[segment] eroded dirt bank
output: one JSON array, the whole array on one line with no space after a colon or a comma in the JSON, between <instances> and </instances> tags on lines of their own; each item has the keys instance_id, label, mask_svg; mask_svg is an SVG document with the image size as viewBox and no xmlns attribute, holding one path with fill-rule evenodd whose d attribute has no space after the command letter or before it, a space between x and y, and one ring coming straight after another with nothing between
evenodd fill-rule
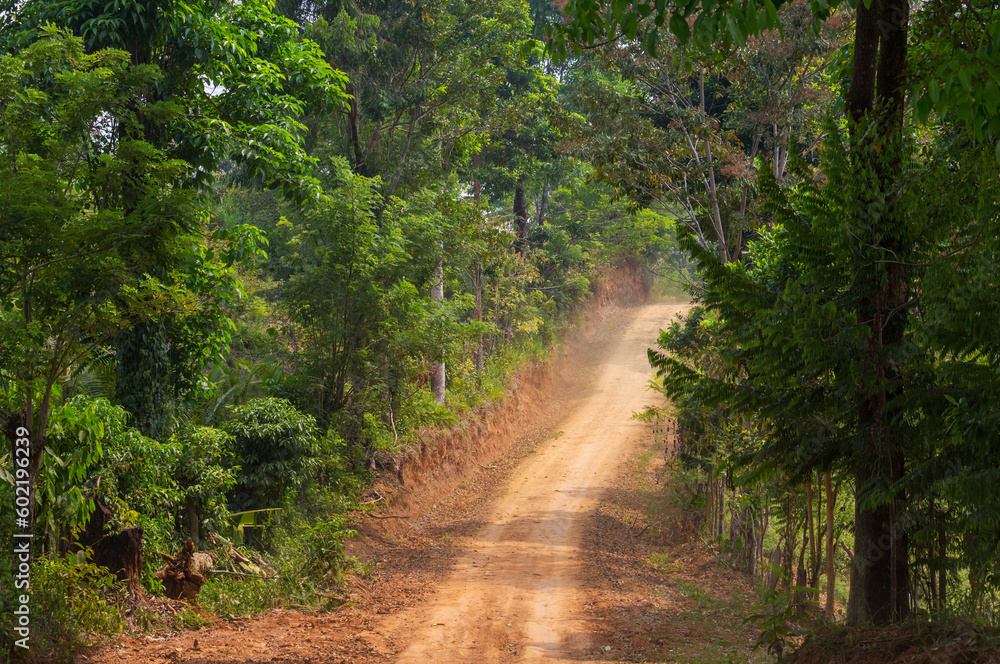
<instances>
[{"instance_id":1,"label":"eroded dirt bank","mask_svg":"<svg viewBox=\"0 0 1000 664\"><path fill-rule=\"evenodd\" d=\"M317 616L282 609L251 620L218 624L195 632L122 640L111 647L80 657L80 662L310 662L572 662L593 659L595 626L584 608L588 598L583 582L581 546L594 508L644 429L629 417L653 399L646 389L649 371L644 352L655 340L657 333L684 305L653 304L627 310L607 307L594 341L578 349L572 368L560 374L546 399L508 450L499 450L493 463L476 462L475 473L454 472L455 491L432 504L425 515L410 514L411 518L375 520L380 531L393 523L388 532L370 534L366 554L381 565L377 579L352 579L349 593L353 605Z\"/></svg>"}]
</instances>

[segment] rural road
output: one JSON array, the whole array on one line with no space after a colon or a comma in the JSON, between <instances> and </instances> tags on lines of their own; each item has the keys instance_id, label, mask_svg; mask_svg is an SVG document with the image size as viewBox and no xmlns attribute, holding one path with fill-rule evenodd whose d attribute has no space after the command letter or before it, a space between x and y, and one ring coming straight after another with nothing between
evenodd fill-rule
<instances>
[{"instance_id":1,"label":"rural road","mask_svg":"<svg viewBox=\"0 0 1000 664\"><path fill-rule=\"evenodd\" d=\"M466 549L429 601L398 614L384 624L385 630L410 633L409 643L395 660L401 664L456 664L506 662L576 662L584 650L592 652L580 578L582 541L588 517L635 440L643 431L643 424L629 418L652 400L646 387L651 373L645 351L655 343L659 330L687 305L657 302L635 310L633 319L620 327L587 390L570 396L565 417L556 429L561 433L542 444L519 465L487 519L487 524L469 538Z\"/></svg>"},{"instance_id":2,"label":"rural road","mask_svg":"<svg viewBox=\"0 0 1000 664\"><path fill-rule=\"evenodd\" d=\"M573 377L566 383L553 386L543 429L552 433L511 468L506 479L491 487L493 499L475 519L481 526L462 531L461 544L431 572L422 571L423 557L404 560L412 566L385 583L375 577L359 593L370 597L332 612L313 613L281 608L256 617L227 621L216 620L201 629L122 637L77 655L76 664L258 664L276 662L291 664L487 664L497 662L592 662L599 646L589 637L598 626L587 617L583 543L598 502L617 477L624 461L635 455L649 429L630 417L656 399L647 389L650 371L645 350L654 345L659 332L688 304L655 303L628 310L612 309L614 318L601 322L601 342L572 358ZM406 548L379 556L407 557ZM176 615L179 607L165 607Z\"/></svg>"}]
</instances>

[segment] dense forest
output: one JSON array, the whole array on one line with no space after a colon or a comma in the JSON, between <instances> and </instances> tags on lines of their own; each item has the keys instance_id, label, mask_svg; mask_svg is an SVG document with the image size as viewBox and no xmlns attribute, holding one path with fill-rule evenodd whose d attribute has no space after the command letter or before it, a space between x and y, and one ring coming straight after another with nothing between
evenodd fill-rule
<instances>
[{"instance_id":1,"label":"dense forest","mask_svg":"<svg viewBox=\"0 0 1000 664\"><path fill-rule=\"evenodd\" d=\"M20 576L30 567L31 654L64 661L95 636L134 630L145 619L128 596L198 597L199 608L173 617L182 626L289 605L319 609L349 571L366 567L343 549L370 482L414 447L421 431L451 427L507 394L519 368L548 357L578 321L597 283L613 269L628 270L656 294L683 294L695 304L684 320L668 321L649 362L670 405L639 416L678 418L681 462L704 532L735 567L761 581L760 642L779 654L804 613L861 626L953 617L991 625L1000 606L1000 437L997 327L1000 187L1000 9L991 3L805 2L518 0L157 0L6 0L0 19L0 417L7 442L0 485L0 531L11 545L1 570L3 642L18 656ZM222 579L170 574L204 551L232 571Z\"/></svg>"}]
</instances>

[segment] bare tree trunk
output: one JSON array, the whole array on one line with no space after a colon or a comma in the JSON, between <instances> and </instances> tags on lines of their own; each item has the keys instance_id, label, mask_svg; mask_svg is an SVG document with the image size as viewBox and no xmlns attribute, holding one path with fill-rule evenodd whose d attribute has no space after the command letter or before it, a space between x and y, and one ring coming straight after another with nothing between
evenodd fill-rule
<instances>
[{"instance_id":1,"label":"bare tree trunk","mask_svg":"<svg viewBox=\"0 0 1000 664\"><path fill-rule=\"evenodd\" d=\"M477 322L483 322L483 308L482 303L483 287L482 280L483 276L481 259L477 259L473 277L474 283L474 317ZM481 380L484 364L484 343L483 334L478 334L476 341L476 348L474 354L474 361L477 378ZM477 173L473 180L473 193L474 201L478 207L481 200L482 184ZM473 167L477 170L481 162L478 152L473 159Z\"/></svg>"},{"instance_id":2,"label":"bare tree trunk","mask_svg":"<svg viewBox=\"0 0 1000 664\"><path fill-rule=\"evenodd\" d=\"M199 525L199 519L194 499L193 497L189 496L186 499L186 504L188 516L190 538L195 546L197 546L200 540Z\"/></svg>"},{"instance_id":3,"label":"bare tree trunk","mask_svg":"<svg viewBox=\"0 0 1000 664\"><path fill-rule=\"evenodd\" d=\"M540 199L536 221L537 225L539 226L543 225L547 209L548 200L550 192L550 185L548 181L546 181L543 186Z\"/></svg>"},{"instance_id":4,"label":"bare tree trunk","mask_svg":"<svg viewBox=\"0 0 1000 664\"><path fill-rule=\"evenodd\" d=\"M831 478L831 473L828 469L825 475L826 512L826 604L825 609L827 618L832 620L834 616L835 572L835 552L833 540L834 536L834 510L836 497L832 489Z\"/></svg>"},{"instance_id":5,"label":"bare tree trunk","mask_svg":"<svg viewBox=\"0 0 1000 664\"><path fill-rule=\"evenodd\" d=\"M474 282L474 319L481 323L483 319L482 292L482 266L478 263L474 270L473 280ZM478 334L476 341L476 345L474 353L474 364L477 375L481 375L484 368L484 343L483 334Z\"/></svg>"},{"instance_id":6,"label":"bare tree trunk","mask_svg":"<svg viewBox=\"0 0 1000 664\"><path fill-rule=\"evenodd\" d=\"M808 545L809 534L808 532L807 519L803 523L803 540L800 549L796 569L795 586L801 588L807 586L807 574L805 562L805 555ZM796 608L796 612L801 615L805 609L806 592L801 590L796 590L793 595L793 603Z\"/></svg>"},{"instance_id":7,"label":"bare tree trunk","mask_svg":"<svg viewBox=\"0 0 1000 664\"><path fill-rule=\"evenodd\" d=\"M445 402L446 374L445 362L442 357L441 361L434 361L431 366L430 385L436 402L440 404ZM431 297L432 301L440 303L444 300L443 253L443 241L438 240L437 245L439 253L431 283Z\"/></svg>"},{"instance_id":8,"label":"bare tree trunk","mask_svg":"<svg viewBox=\"0 0 1000 664\"><path fill-rule=\"evenodd\" d=\"M705 521L708 527L709 537L713 536L714 532L714 481L710 474L706 482Z\"/></svg>"},{"instance_id":9,"label":"bare tree trunk","mask_svg":"<svg viewBox=\"0 0 1000 664\"><path fill-rule=\"evenodd\" d=\"M940 561L938 556L937 539L932 537L928 542L926 550L927 570L927 579L925 584L927 605L929 611L938 607L938 575L938 565ZM936 496L932 495L928 498L927 521L932 529L937 528L936 511ZM934 459L935 452L932 448L928 458ZM918 593L914 591L914 602Z\"/></svg>"},{"instance_id":10,"label":"bare tree trunk","mask_svg":"<svg viewBox=\"0 0 1000 664\"><path fill-rule=\"evenodd\" d=\"M941 526L938 531L938 552L940 563L938 574L938 586L937 599L939 608L944 608L946 603L947 573L947 544L945 527Z\"/></svg>"},{"instance_id":11,"label":"bare tree trunk","mask_svg":"<svg viewBox=\"0 0 1000 664\"><path fill-rule=\"evenodd\" d=\"M719 484L718 518L717 533L717 537L721 538L724 532L725 510L725 480L720 477Z\"/></svg>"},{"instance_id":12,"label":"bare tree trunk","mask_svg":"<svg viewBox=\"0 0 1000 664\"><path fill-rule=\"evenodd\" d=\"M789 585L792 581L794 557L797 540L796 536L797 528L793 522L792 515L792 496L790 490L785 497L785 542L783 564L785 574L784 585Z\"/></svg>"},{"instance_id":13,"label":"bare tree trunk","mask_svg":"<svg viewBox=\"0 0 1000 664\"><path fill-rule=\"evenodd\" d=\"M771 557L768 572L768 587L771 591L775 589L779 580L778 569L781 565L783 554L782 548L779 544L775 549Z\"/></svg>"},{"instance_id":14,"label":"bare tree trunk","mask_svg":"<svg viewBox=\"0 0 1000 664\"><path fill-rule=\"evenodd\" d=\"M810 585L817 590L816 597L820 589L820 576L822 575L824 566L824 544L825 540L824 535L824 502L823 479L821 473L817 470L816 477L817 483L815 493L816 498L815 537L816 544L815 548L816 552L816 556L811 574Z\"/></svg>"},{"instance_id":15,"label":"bare tree trunk","mask_svg":"<svg viewBox=\"0 0 1000 664\"><path fill-rule=\"evenodd\" d=\"M812 569L816 557L815 534L815 527L813 511L813 491L810 480L806 484L806 514L805 535L808 539L809 543L809 568Z\"/></svg>"},{"instance_id":16,"label":"bare tree trunk","mask_svg":"<svg viewBox=\"0 0 1000 664\"><path fill-rule=\"evenodd\" d=\"M363 155L359 135L359 106L355 86L351 84L346 87L346 92L348 96L348 107L347 114L350 138L353 150L354 160L354 172L358 174L362 174L363 161Z\"/></svg>"}]
</instances>

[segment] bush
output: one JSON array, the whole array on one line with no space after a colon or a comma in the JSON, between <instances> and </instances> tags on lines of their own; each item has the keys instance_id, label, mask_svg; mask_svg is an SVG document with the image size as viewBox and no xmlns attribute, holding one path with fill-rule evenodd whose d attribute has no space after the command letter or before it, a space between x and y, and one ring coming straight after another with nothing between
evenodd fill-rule
<instances>
[{"instance_id":1,"label":"bush","mask_svg":"<svg viewBox=\"0 0 1000 664\"><path fill-rule=\"evenodd\" d=\"M348 529L344 515L335 513L319 518L291 504L278 517L279 521L267 537L270 554L263 554L263 558L274 571L275 575L266 577L236 577L221 575L212 578L203 588L199 598L204 607L213 614L228 619L265 612L284 605L292 605L304 608L319 608L329 602L317 593L326 593L340 586L343 573L356 565L356 561L346 555L343 544L344 540L353 536L355 531ZM334 505L328 501L321 501L327 508L342 509L344 505Z\"/></svg>"},{"instance_id":2,"label":"bush","mask_svg":"<svg viewBox=\"0 0 1000 664\"><path fill-rule=\"evenodd\" d=\"M123 632L126 628L121 601L128 592L112 573L89 562L79 563L75 554L66 559L37 558L32 567L31 589L30 640L31 649L27 656L28 661L60 663L73 661L75 652L80 648L95 644L100 638ZM2 627L4 646L9 647L13 628L15 594L5 594L0 621Z\"/></svg>"},{"instance_id":3,"label":"bush","mask_svg":"<svg viewBox=\"0 0 1000 664\"><path fill-rule=\"evenodd\" d=\"M152 575L158 567L159 560L152 552L174 549L175 531L174 521L183 496L175 474L181 447L173 440L165 444L148 438L133 429L128 429L107 444L100 468L99 497L115 514L113 525L119 529L135 525L143 527L144 547L148 554L144 556L143 585L150 589L159 587L159 582L154 582Z\"/></svg>"},{"instance_id":4,"label":"bush","mask_svg":"<svg viewBox=\"0 0 1000 664\"><path fill-rule=\"evenodd\" d=\"M299 487L316 472L320 447L314 418L297 411L288 400L273 398L254 399L245 405L230 408L231 419L222 426L233 437L231 451L242 467L234 492L231 496L231 505L234 510L257 509L281 505L286 495Z\"/></svg>"},{"instance_id":5,"label":"bush","mask_svg":"<svg viewBox=\"0 0 1000 664\"><path fill-rule=\"evenodd\" d=\"M171 438L180 448L176 472L186 501L189 519L189 529L192 539L197 540L196 531L200 531L202 524L210 531L220 530L228 521L229 514L224 496L237 482L239 466L226 465L227 457L231 456L232 439L226 432L210 427L192 426ZM191 523L191 518L197 518L197 523Z\"/></svg>"}]
</instances>

